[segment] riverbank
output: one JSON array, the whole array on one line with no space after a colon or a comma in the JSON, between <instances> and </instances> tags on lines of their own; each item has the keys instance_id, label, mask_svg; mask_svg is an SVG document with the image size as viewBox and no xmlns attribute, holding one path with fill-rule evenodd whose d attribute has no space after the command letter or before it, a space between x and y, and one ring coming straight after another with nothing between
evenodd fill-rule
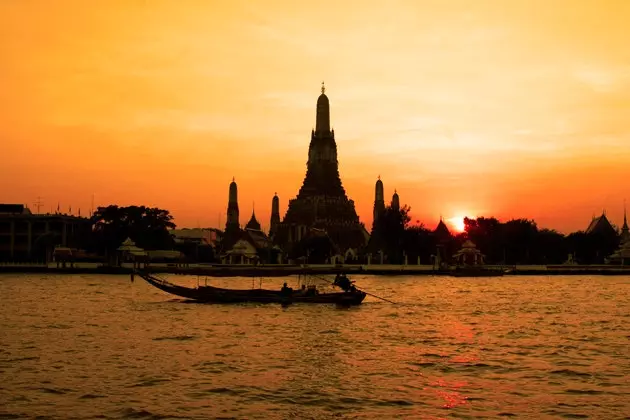
<instances>
[{"instance_id":1,"label":"riverbank","mask_svg":"<svg viewBox=\"0 0 630 420\"><path fill-rule=\"evenodd\" d=\"M195 275L213 277L277 277L299 275L333 275L339 273L369 275L449 275L448 271L436 270L430 265L275 265L261 265L257 266L243 265L220 265L192 264L184 266L179 266L163 264L153 264L143 269L156 274L168 274ZM54 264L45 265L15 264L0 264L0 273L30 273L53 274L109 274L130 275L133 270L133 264L125 264L119 267L111 267L96 263L80 263L70 267L58 267ZM630 275L630 266L588 265L566 265L532 266L519 265L508 267L510 271L504 275ZM494 269L500 266L489 266Z\"/></svg>"}]
</instances>

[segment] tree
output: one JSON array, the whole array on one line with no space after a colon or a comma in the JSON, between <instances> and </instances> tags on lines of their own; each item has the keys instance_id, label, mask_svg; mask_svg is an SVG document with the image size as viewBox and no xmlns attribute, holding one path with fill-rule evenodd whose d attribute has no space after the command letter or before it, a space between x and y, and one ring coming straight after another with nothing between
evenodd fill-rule
<instances>
[{"instance_id":1,"label":"tree","mask_svg":"<svg viewBox=\"0 0 630 420\"><path fill-rule=\"evenodd\" d=\"M383 251L387 255L389 263L401 263L403 260L403 254L405 239L405 232L412 218L409 215L411 208L405 205L399 208L388 206L380 216L374 221L372 233L368 247L371 252Z\"/></svg>"},{"instance_id":2,"label":"tree","mask_svg":"<svg viewBox=\"0 0 630 420\"><path fill-rule=\"evenodd\" d=\"M569 253L567 246L567 240L565 236L555 230L541 229L535 239L533 256L535 264L561 264L566 261Z\"/></svg>"},{"instance_id":3,"label":"tree","mask_svg":"<svg viewBox=\"0 0 630 420\"><path fill-rule=\"evenodd\" d=\"M176 227L172 216L168 210L138 206L119 207L115 204L105 207L99 207L92 216L94 245L97 251L113 252L126 238L130 238L140 247L146 249L171 249L173 245L173 240L168 230Z\"/></svg>"},{"instance_id":4,"label":"tree","mask_svg":"<svg viewBox=\"0 0 630 420\"><path fill-rule=\"evenodd\" d=\"M408 258L409 263L416 264L418 257L427 265L430 261L430 256L436 253L437 239L429 229L428 229L421 224L409 227L405 230L403 242L403 248Z\"/></svg>"},{"instance_id":5,"label":"tree","mask_svg":"<svg viewBox=\"0 0 630 420\"><path fill-rule=\"evenodd\" d=\"M504 241L501 223L494 217L488 218L480 217L476 219L464 218L466 236L474 243L480 251L486 255L487 261L497 262L503 260L504 250Z\"/></svg>"}]
</instances>

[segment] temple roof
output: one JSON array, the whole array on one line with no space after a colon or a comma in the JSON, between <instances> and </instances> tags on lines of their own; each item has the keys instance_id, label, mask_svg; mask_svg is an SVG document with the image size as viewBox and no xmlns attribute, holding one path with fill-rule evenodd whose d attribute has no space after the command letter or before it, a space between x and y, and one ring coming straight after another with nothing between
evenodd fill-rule
<instances>
[{"instance_id":1,"label":"temple roof","mask_svg":"<svg viewBox=\"0 0 630 420\"><path fill-rule=\"evenodd\" d=\"M250 219L246 225L245 228L246 229L261 230L261 226L257 219L256 219L254 211L253 211Z\"/></svg>"},{"instance_id":2,"label":"temple roof","mask_svg":"<svg viewBox=\"0 0 630 420\"><path fill-rule=\"evenodd\" d=\"M451 235L450 231L441 218L440 220L434 231L434 233L438 236L442 237L443 236L449 236Z\"/></svg>"},{"instance_id":3,"label":"temple roof","mask_svg":"<svg viewBox=\"0 0 630 420\"><path fill-rule=\"evenodd\" d=\"M267 248L272 246L271 240L269 238L263 231L259 230L246 228L245 231L247 241L248 240L259 250Z\"/></svg>"},{"instance_id":4,"label":"temple roof","mask_svg":"<svg viewBox=\"0 0 630 420\"><path fill-rule=\"evenodd\" d=\"M615 229L614 229L604 213L598 217L594 217L587 228L585 233L589 234L598 233L616 233Z\"/></svg>"}]
</instances>

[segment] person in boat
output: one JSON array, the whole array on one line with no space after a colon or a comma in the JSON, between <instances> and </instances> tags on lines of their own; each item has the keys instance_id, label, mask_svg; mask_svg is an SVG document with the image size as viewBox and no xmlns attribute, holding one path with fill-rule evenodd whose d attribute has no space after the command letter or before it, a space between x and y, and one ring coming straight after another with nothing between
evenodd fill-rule
<instances>
[{"instance_id":1,"label":"person in boat","mask_svg":"<svg viewBox=\"0 0 630 420\"><path fill-rule=\"evenodd\" d=\"M333 284L339 287L343 290L347 292L356 292L356 287L352 284L355 282L350 281L348 277L344 274L337 274L337 275Z\"/></svg>"},{"instance_id":2,"label":"person in boat","mask_svg":"<svg viewBox=\"0 0 630 420\"><path fill-rule=\"evenodd\" d=\"M285 282L283 285L282 289L281 287L281 292L282 294L286 294L288 295L292 294L293 290L292 288L288 287L287 283Z\"/></svg>"}]
</instances>

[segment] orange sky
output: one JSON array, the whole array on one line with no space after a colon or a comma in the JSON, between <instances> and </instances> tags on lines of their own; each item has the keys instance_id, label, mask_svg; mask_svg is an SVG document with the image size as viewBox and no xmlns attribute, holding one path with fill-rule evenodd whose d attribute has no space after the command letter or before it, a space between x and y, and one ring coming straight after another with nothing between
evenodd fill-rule
<instances>
[{"instance_id":1,"label":"orange sky","mask_svg":"<svg viewBox=\"0 0 630 420\"><path fill-rule=\"evenodd\" d=\"M0 1L0 144L4 159L0 168L0 202L33 203L41 195L44 209L70 206L86 215L93 193L97 204L146 204L170 209L180 226L215 226L225 220L229 181L237 177L242 224L250 217L253 201L263 226L268 226L272 195L278 191L283 216L289 199L295 196L304 177L308 146L321 81L325 79L337 141L343 183L365 223L370 225L375 181L380 173L389 197L395 187L416 218L433 228L439 217L494 215L502 218L527 217L564 232L585 228L593 215L605 208L613 224L621 224L624 197L630 199L630 1L535 0L331 1L168 1L146 0L70 1Z\"/></svg>"}]
</instances>

